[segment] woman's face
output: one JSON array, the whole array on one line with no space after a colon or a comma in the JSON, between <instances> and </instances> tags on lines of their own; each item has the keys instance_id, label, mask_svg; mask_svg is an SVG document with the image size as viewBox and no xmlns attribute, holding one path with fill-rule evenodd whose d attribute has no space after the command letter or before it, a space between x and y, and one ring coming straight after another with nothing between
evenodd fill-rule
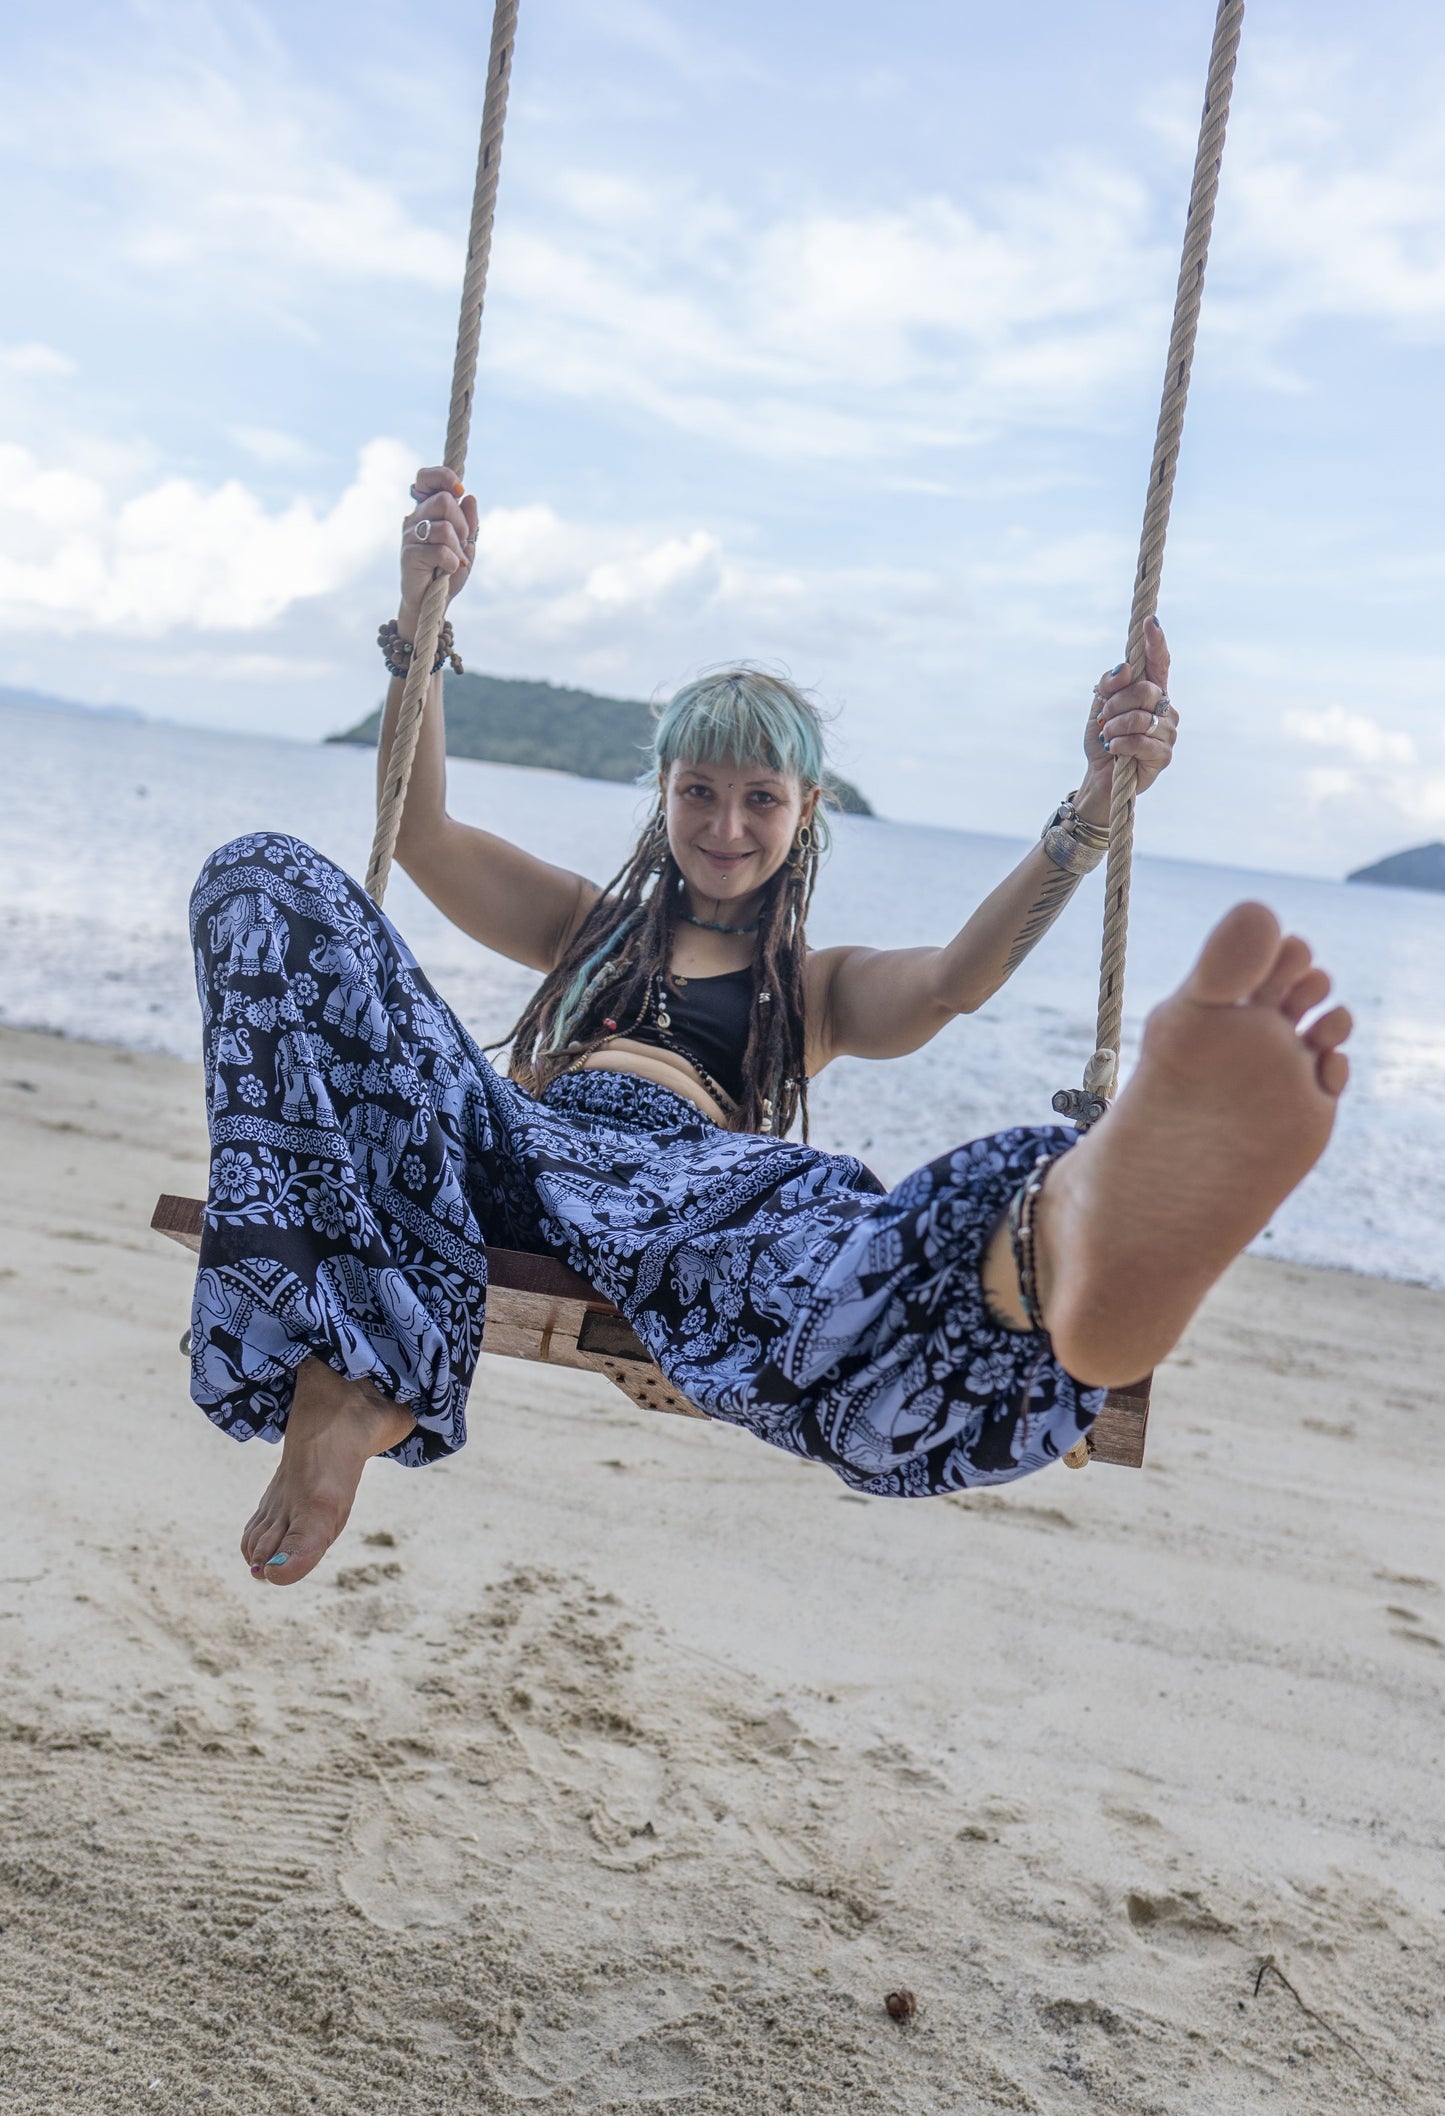
<instances>
[{"instance_id":1,"label":"woman's face","mask_svg":"<svg viewBox=\"0 0 1445 2116\"><path fill-rule=\"evenodd\" d=\"M805 790L797 777L764 766L725 759L708 765L674 762L662 782L669 846L695 900L736 905L762 888L789 858L801 823L811 820L817 797L816 789Z\"/></svg>"}]
</instances>

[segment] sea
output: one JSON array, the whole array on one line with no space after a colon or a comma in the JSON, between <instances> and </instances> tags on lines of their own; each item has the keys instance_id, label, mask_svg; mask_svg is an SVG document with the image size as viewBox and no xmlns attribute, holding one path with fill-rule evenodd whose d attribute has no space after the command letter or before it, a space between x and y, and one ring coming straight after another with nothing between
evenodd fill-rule
<instances>
[{"instance_id":1,"label":"sea","mask_svg":"<svg viewBox=\"0 0 1445 2116\"><path fill-rule=\"evenodd\" d=\"M198 1059L199 1024L187 937L186 898L204 856L241 831L272 827L302 836L359 876L372 834L373 752L87 713L0 704L0 737L11 789L0 824L0 1022ZM1127 987L1126 1071L1146 1010L1177 983L1212 921L1243 896L1261 899L1311 942L1357 1016L1352 1081L1329 1153L1256 1244L1263 1255L1445 1287L1445 896L1176 861L1144 850L1136 861ZM924 1050L898 1061L839 1060L813 1086L814 1143L859 1153L887 1183L960 1141L1017 1122L1050 1122L1053 1091L1076 1084L1092 1047L1102 875L1094 875L1052 933L984 1010L953 1022ZM1024 840L873 819L839 818L809 925L814 944L925 945L945 941L1025 850ZM622 863L647 803L640 790L523 768L450 760L451 812L567 867L603 880ZM438 988L484 1044L505 1035L532 984L531 972L490 954L447 923L398 871L385 904Z\"/></svg>"}]
</instances>

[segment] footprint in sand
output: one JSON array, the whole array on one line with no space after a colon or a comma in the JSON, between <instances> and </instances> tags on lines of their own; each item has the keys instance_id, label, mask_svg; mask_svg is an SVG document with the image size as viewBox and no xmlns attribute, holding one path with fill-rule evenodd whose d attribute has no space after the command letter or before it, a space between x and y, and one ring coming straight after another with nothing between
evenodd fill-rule
<instances>
[{"instance_id":1,"label":"footprint in sand","mask_svg":"<svg viewBox=\"0 0 1445 2116\"><path fill-rule=\"evenodd\" d=\"M1439 1583L1431 1577L1411 1574L1402 1574L1387 1570L1377 1570L1374 1575L1375 1579L1384 1584L1430 1594L1437 1594L1441 1591Z\"/></svg>"},{"instance_id":2,"label":"footprint in sand","mask_svg":"<svg viewBox=\"0 0 1445 2116\"><path fill-rule=\"evenodd\" d=\"M393 1932L457 1924L496 1893L495 1868L519 1859L532 1845L535 1833L528 1816L500 1803L493 1793L448 1786L410 1787L406 1806L401 1796L369 1798L351 1817L338 1879L342 1892L372 1925Z\"/></svg>"},{"instance_id":3,"label":"footprint in sand","mask_svg":"<svg viewBox=\"0 0 1445 2116\"><path fill-rule=\"evenodd\" d=\"M1233 1928L1211 1911L1194 1890L1173 1894L1134 1890L1125 1897L1125 1911L1131 1926L1147 1943L1181 1946L1193 1951L1231 1945Z\"/></svg>"},{"instance_id":4,"label":"footprint in sand","mask_svg":"<svg viewBox=\"0 0 1445 2116\"><path fill-rule=\"evenodd\" d=\"M701 1993L682 1981L632 1979L577 1998L564 2013L555 2005L535 2011L521 2027L512 2061L498 2068L498 2084L515 2101L542 2101L566 2090L568 2107L601 2108L628 2102L662 2102L694 2095L709 2082L705 2057L678 2030L706 2004Z\"/></svg>"},{"instance_id":5,"label":"footprint in sand","mask_svg":"<svg viewBox=\"0 0 1445 2116\"><path fill-rule=\"evenodd\" d=\"M1419 1644L1438 1650L1445 1650L1445 1642L1424 1628L1424 1621L1418 1613L1404 1605L1386 1605L1386 1614L1395 1620L1391 1627L1394 1636L1412 1643Z\"/></svg>"}]
</instances>

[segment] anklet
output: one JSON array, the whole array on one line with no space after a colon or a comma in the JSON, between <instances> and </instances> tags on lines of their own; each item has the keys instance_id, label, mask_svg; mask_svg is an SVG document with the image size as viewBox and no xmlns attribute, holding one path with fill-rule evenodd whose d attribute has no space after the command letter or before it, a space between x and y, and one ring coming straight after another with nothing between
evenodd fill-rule
<instances>
[{"instance_id":1,"label":"anklet","mask_svg":"<svg viewBox=\"0 0 1445 2116\"><path fill-rule=\"evenodd\" d=\"M1010 1201L1007 1222L1013 1259L1019 1282L1020 1301L1032 1329L1040 1333L1046 1329L1039 1301L1036 1276L1035 1209L1050 1170L1059 1155L1040 1154L1029 1176Z\"/></svg>"}]
</instances>

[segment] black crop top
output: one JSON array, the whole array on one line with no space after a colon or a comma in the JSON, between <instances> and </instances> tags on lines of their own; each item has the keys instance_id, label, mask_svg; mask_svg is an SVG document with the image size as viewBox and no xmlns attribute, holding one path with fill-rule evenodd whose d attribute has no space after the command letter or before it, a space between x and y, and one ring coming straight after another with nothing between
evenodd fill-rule
<instances>
[{"instance_id":1,"label":"black crop top","mask_svg":"<svg viewBox=\"0 0 1445 2116\"><path fill-rule=\"evenodd\" d=\"M668 980L665 1003L671 1026L664 1031L650 1018L624 1030L629 1040L678 1050L719 1083L735 1103L743 1099L743 1061L747 1044L753 992L753 968L749 967L711 977L689 977L678 986Z\"/></svg>"}]
</instances>

